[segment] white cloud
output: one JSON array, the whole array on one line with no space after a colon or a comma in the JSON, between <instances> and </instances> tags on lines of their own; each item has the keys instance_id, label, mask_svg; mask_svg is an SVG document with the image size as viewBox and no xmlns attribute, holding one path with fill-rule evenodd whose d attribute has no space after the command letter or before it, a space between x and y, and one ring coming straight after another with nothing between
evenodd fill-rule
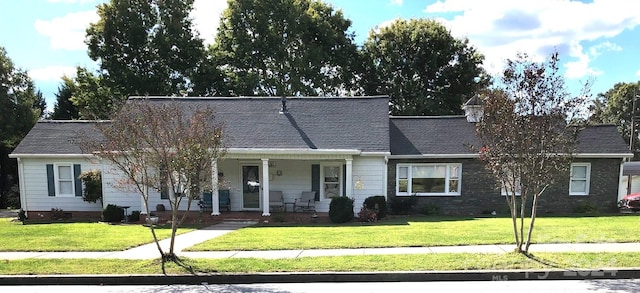
<instances>
[{"instance_id":1,"label":"white cloud","mask_svg":"<svg viewBox=\"0 0 640 293\"><path fill-rule=\"evenodd\" d=\"M392 5L402 6L403 2L403 0L391 0L389 4Z\"/></svg>"},{"instance_id":2,"label":"white cloud","mask_svg":"<svg viewBox=\"0 0 640 293\"><path fill-rule=\"evenodd\" d=\"M196 0L195 0L193 6L193 10L191 14L195 28L200 34L200 37L204 39L205 44L213 44L220 22L220 16L227 6L227 1Z\"/></svg>"},{"instance_id":3,"label":"white cloud","mask_svg":"<svg viewBox=\"0 0 640 293\"><path fill-rule=\"evenodd\" d=\"M636 72L636 76L639 76L640 78L640 69Z\"/></svg>"},{"instance_id":4,"label":"white cloud","mask_svg":"<svg viewBox=\"0 0 640 293\"><path fill-rule=\"evenodd\" d=\"M56 81L60 81L63 75L71 77L75 76L76 72L76 67L66 66L48 66L50 67L39 68L33 69L28 71L29 76L35 81L42 82Z\"/></svg>"},{"instance_id":5,"label":"white cloud","mask_svg":"<svg viewBox=\"0 0 640 293\"><path fill-rule=\"evenodd\" d=\"M563 61L567 61L565 74L570 78L580 78L589 75L597 75L603 73L591 67L591 61L604 51L619 51L620 47L605 40L619 34L625 30L640 25L640 15L625 0L594 0L590 3L564 0L517 1L503 0L440 0L424 8L424 12L429 13L429 17L439 18L442 13L450 14L454 12L455 17L443 21L455 37L467 37L485 56L485 66L488 71L495 74L501 70L505 59L514 57L517 52L525 52L537 60L544 60L554 48L558 50ZM582 48L582 43L603 40L600 44L589 48Z\"/></svg>"},{"instance_id":6,"label":"white cloud","mask_svg":"<svg viewBox=\"0 0 640 293\"><path fill-rule=\"evenodd\" d=\"M86 45L84 41L86 33L85 31L91 22L97 22L99 18L95 10L87 11L74 13L70 13L62 17L57 17L50 21L37 19L34 24L37 32L50 38L50 44L53 49L74 50L81 50L86 49Z\"/></svg>"}]
</instances>

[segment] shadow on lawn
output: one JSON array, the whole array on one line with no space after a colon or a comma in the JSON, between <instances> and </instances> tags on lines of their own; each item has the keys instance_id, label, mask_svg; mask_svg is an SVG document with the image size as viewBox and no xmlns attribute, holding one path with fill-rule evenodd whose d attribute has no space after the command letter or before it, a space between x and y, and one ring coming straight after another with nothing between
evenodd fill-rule
<instances>
[{"instance_id":1,"label":"shadow on lawn","mask_svg":"<svg viewBox=\"0 0 640 293\"><path fill-rule=\"evenodd\" d=\"M390 215L375 222L360 222L356 219L346 223L331 223L329 220L315 223L299 222L277 222L261 223L257 225L248 227L247 228L279 227L364 227L387 226L405 226L418 222L444 222L467 221L480 219L482 217L471 217L437 216L411 215Z\"/></svg>"}]
</instances>

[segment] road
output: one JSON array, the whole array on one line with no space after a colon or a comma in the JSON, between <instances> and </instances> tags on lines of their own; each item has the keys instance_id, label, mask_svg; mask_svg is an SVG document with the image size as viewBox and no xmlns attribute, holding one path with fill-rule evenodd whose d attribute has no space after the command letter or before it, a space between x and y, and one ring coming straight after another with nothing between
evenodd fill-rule
<instances>
[{"instance_id":1,"label":"road","mask_svg":"<svg viewBox=\"0 0 640 293\"><path fill-rule=\"evenodd\" d=\"M22 293L35 292L89 292L93 293L114 292L160 293L179 292L220 292L243 293L264 292L269 293L336 292L357 292L361 293L370 292L486 292L496 293L505 292L511 293L542 292L640 292L640 280L630 279L622 279L618 280L589 280L585 281L565 280L495 281L429 282L412 282L400 283L396 282L374 283L301 283L221 285L182 285L160 286L129 286L125 285L117 286L0 286L0 292L18 292Z\"/></svg>"}]
</instances>

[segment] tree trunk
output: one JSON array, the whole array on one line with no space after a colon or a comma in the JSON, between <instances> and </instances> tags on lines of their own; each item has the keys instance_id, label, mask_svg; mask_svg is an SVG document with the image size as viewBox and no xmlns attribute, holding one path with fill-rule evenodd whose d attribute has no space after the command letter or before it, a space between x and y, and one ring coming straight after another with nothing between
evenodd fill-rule
<instances>
[{"instance_id":1,"label":"tree trunk","mask_svg":"<svg viewBox=\"0 0 640 293\"><path fill-rule=\"evenodd\" d=\"M518 252L519 253L521 248L519 234L518 236L517 215L514 196L515 195L506 195L505 197L507 200L510 209L514 234L516 247L516 252Z\"/></svg>"},{"instance_id":2,"label":"tree trunk","mask_svg":"<svg viewBox=\"0 0 640 293\"><path fill-rule=\"evenodd\" d=\"M539 193L537 193L534 197L533 202L531 210L531 221L529 227L527 238L524 251L526 253L528 253L529 248L531 244L531 239L535 221L537 214L537 201L539 196L545 191L548 186L547 184Z\"/></svg>"}]
</instances>

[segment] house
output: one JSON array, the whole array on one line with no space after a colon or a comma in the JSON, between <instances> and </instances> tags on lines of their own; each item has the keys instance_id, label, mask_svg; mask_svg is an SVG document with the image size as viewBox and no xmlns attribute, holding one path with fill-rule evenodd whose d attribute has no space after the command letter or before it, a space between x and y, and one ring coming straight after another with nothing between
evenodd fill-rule
<instances>
[{"instance_id":1,"label":"house","mask_svg":"<svg viewBox=\"0 0 640 293\"><path fill-rule=\"evenodd\" d=\"M286 203L291 203L305 191L315 191L315 211L328 213L331 197L343 195L354 198L356 206L360 207L367 197L386 193L386 159L389 154L389 134L388 96L355 98L296 98L252 97L230 98L179 98L178 102L197 107L213 107L216 119L225 125L224 137L227 155L215 164L218 175L225 184L219 188L229 189L232 211L255 211L270 216L268 190L282 191ZM141 197L134 192L123 191L112 184L118 173L106 164L82 152L74 142L87 133L92 133L95 122L75 121L39 121L10 156L18 159L22 209L43 213L55 208L71 212L99 212L102 208L101 204L84 202L81 197L82 184L74 179L82 170L99 169L103 175L103 206L110 203L128 207L129 211L138 210L146 213ZM163 199L160 192L150 194L150 208L162 203L168 207L168 199ZM172 99L165 97L147 97L151 103L164 103ZM215 203L212 214L219 214L219 208ZM195 202L190 210L199 208Z\"/></svg>"},{"instance_id":2,"label":"house","mask_svg":"<svg viewBox=\"0 0 640 293\"><path fill-rule=\"evenodd\" d=\"M389 201L414 195L419 199L419 205L436 205L445 214L479 214L485 211L502 211L507 207L495 182L468 145L476 145L475 124L463 116L429 117L396 117L388 115L388 96L369 97L303 98L246 97L230 98L178 98L178 102L197 107L213 107L217 120L224 123L227 155L213 165L223 185L214 184L214 196L217 189L229 190L232 211L255 211L267 216L271 214L268 191L282 191L286 203L291 203L305 191L315 191L316 212L328 212L331 197L343 195L353 198L357 212L368 196L385 195ZM77 144L79 137L96 134L94 121L39 121L10 156L18 160L22 209L28 212L44 214L55 208L74 213L99 213L102 208L102 204L84 202L81 197L82 183L75 179L82 170L97 169L103 173L103 205L111 203L147 213L139 195L113 185L118 175L109 165L88 154L83 154ZM540 206L541 212L570 212L579 204L588 203L601 207L615 206L622 162L631 155L614 126L593 126L582 131L576 161L571 165L573 177L568 176L561 184L550 191L554 196L542 196ZM168 202L158 191L150 195L150 207ZM171 97L133 97L130 99L147 99L152 103L167 103ZM418 177L424 182L429 181L433 183L428 191L419 190ZM214 203L212 215L220 214L219 207Z\"/></svg>"}]
</instances>

